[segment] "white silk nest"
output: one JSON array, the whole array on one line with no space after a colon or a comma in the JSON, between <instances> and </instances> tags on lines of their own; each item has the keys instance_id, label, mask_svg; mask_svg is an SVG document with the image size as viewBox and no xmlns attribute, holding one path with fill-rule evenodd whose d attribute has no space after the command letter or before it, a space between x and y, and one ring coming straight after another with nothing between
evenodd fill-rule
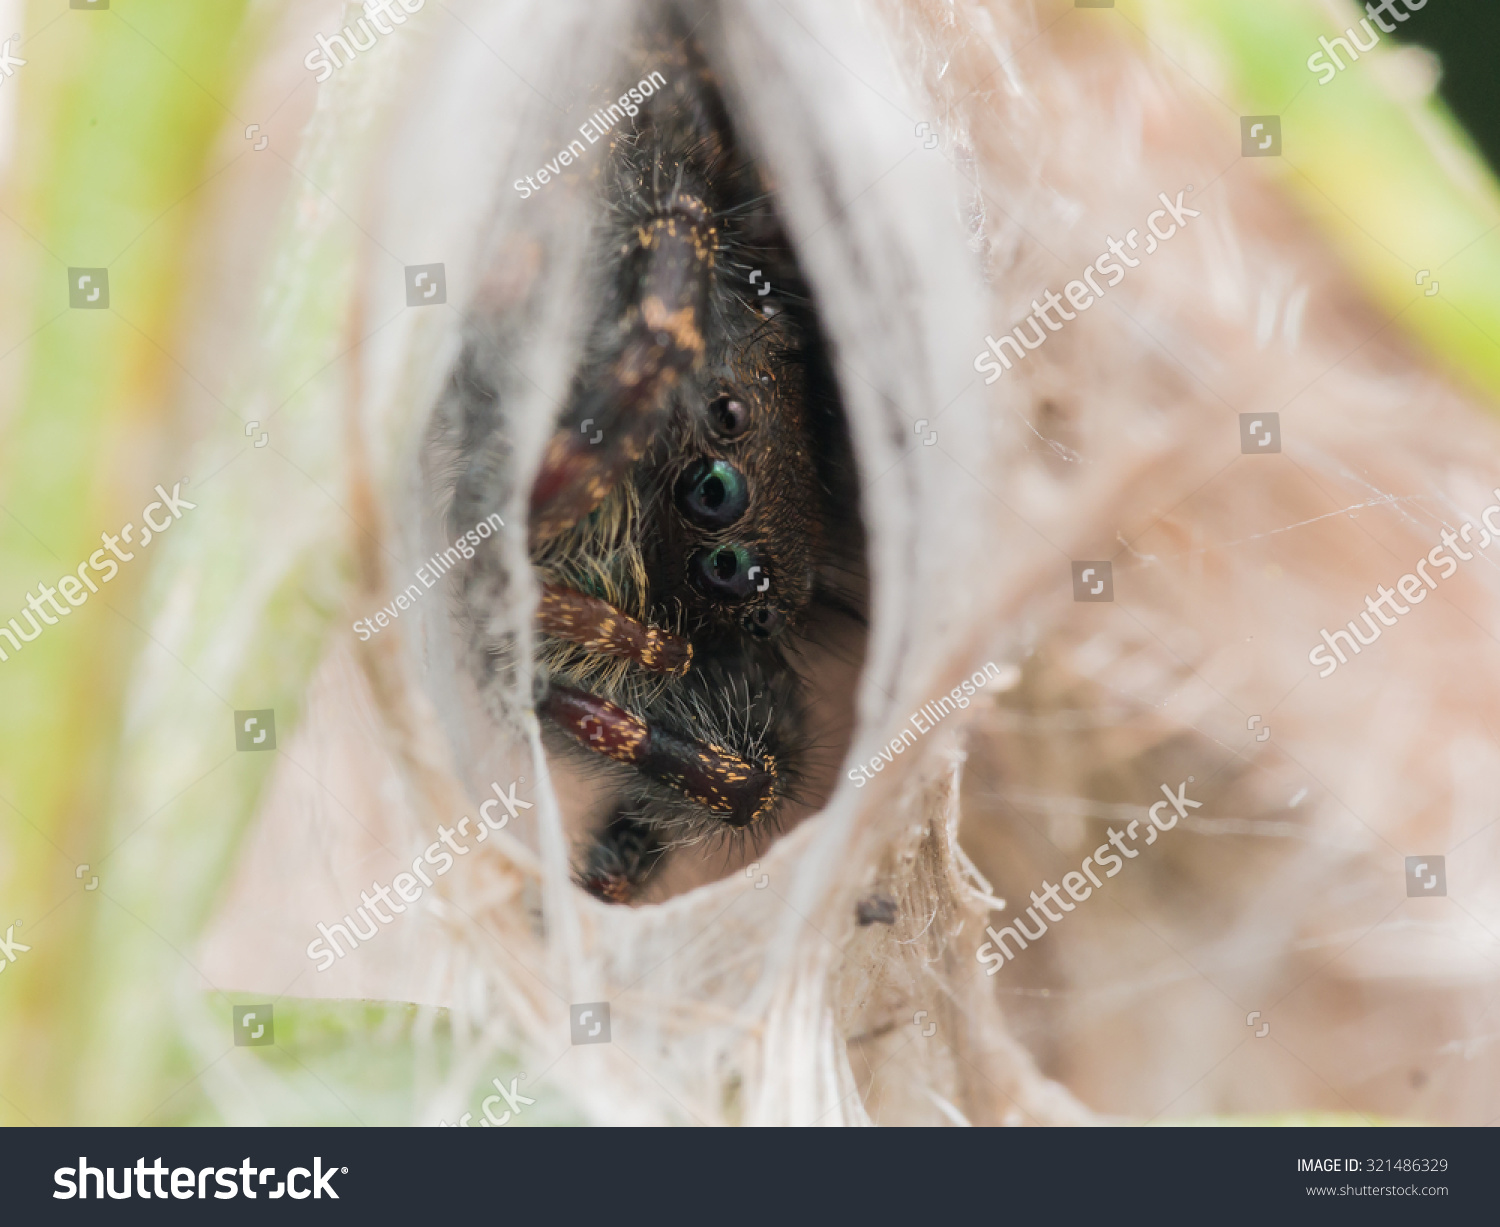
<instances>
[{"instance_id":1,"label":"white silk nest","mask_svg":"<svg viewBox=\"0 0 1500 1227\"><path fill-rule=\"evenodd\" d=\"M465 1060L433 1088L421 1121L454 1120L495 1052L519 1053L531 1097L558 1096L594 1123L1076 1123L1327 1110L1440 1121L1485 1122L1500 1112L1494 1014L1500 931L1500 759L1493 685L1498 576L1484 555L1327 680L1307 664L1321 628L1341 624L1486 503L1500 478L1496 428L1482 407L1432 373L1383 321L1254 160L1240 160L1236 118L1212 99L1213 64L1194 63L1198 81L1128 29L1018 2L718 1L692 10L744 138L768 169L832 345L862 480L873 599L847 763L869 762L921 708L993 659L1008 675L857 788L846 774L820 814L696 888L646 908L605 907L570 885L571 837L529 707L526 668L498 707L474 692L452 601L435 592L368 644L346 626L386 602L439 544L452 473L428 447L430 423L468 318L503 320L520 408L508 489L528 488L590 310L578 292L593 206L584 174L523 200L510 184L555 155L614 75L638 1L456 3L429 8L323 85L284 184L278 257L260 305L270 320L315 266L348 355L282 415L284 435L318 451L343 514L268 495L262 506L286 568L318 532L355 561L284 763L267 792L204 951L218 981L300 995L407 1000L450 1008ZM518 777L535 806L440 881L417 913L322 974L302 952L318 921L335 919L485 797ZM1095 304L987 387L973 362L995 337L1186 184L1196 216ZM976 952L1042 889L1187 778L1201 807L993 977ZM516 495L492 617L529 660L534 599ZM1446 852L1447 900L1406 900L1403 857ZM447 307L405 309L401 266L442 261ZM1113 559L1113 603L1073 601L1071 561ZM1280 456L1241 456L1238 414L1280 414ZM609 1001L612 1043L572 1045L569 1004ZM286 14L285 48L348 19L332 8ZM857 924L857 901L877 892L897 902L895 924ZM257 341L282 370L304 338L270 329Z\"/></svg>"}]
</instances>

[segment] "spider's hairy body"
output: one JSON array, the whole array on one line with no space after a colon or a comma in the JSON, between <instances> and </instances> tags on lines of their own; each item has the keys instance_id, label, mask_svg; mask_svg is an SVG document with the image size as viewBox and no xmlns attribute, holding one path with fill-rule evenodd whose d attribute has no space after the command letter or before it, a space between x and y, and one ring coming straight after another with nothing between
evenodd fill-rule
<instances>
[{"instance_id":1,"label":"spider's hairy body","mask_svg":"<svg viewBox=\"0 0 1500 1227\"><path fill-rule=\"evenodd\" d=\"M805 772L806 687L794 665L819 607L855 608L833 574L849 571L851 497L842 420L795 259L771 203L771 186L737 141L714 78L690 37L667 23L644 40L635 58L669 82L613 133L595 176L599 211L586 294L593 316L568 393L530 492L528 543L540 588L534 701L551 749L607 780L614 798L597 841L580 856L579 881L599 897L620 903L634 899L668 849L729 833L754 838L769 827Z\"/></svg>"}]
</instances>

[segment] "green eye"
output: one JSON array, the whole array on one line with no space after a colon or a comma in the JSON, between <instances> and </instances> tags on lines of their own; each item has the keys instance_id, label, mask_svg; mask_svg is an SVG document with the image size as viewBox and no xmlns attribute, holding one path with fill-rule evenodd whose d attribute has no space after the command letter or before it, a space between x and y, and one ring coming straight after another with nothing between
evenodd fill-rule
<instances>
[{"instance_id":1,"label":"green eye","mask_svg":"<svg viewBox=\"0 0 1500 1227\"><path fill-rule=\"evenodd\" d=\"M726 460L702 458L692 463L683 471L676 484L675 503L685 517L702 527L719 530L735 522L747 511L749 499L748 486L743 474Z\"/></svg>"},{"instance_id":2,"label":"green eye","mask_svg":"<svg viewBox=\"0 0 1500 1227\"><path fill-rule=\"evenodd\" d=\"M723 601L741 602L754 593L765 591L771 580L747 548L737 543L699 550L690 561L690 579L704 595Z\"/></svg>"}]
</instances>

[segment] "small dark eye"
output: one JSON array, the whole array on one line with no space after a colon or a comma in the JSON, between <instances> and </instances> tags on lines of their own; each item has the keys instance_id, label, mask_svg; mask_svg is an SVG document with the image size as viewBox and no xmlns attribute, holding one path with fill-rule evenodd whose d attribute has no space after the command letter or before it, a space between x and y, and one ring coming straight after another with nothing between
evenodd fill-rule
<instances>
[{"instance_id":1,"label":"small dark eye","mask_svg":"<svg viewBox=\"0 0 1500 1227\"><path fill-rule=\"evenodd\" d=\"M772 608L762 608L756 610L744 619L744 627L749 633L758 638L769 639L779 634L785 625L785 615L779 610Z\"/></svg>"},{"instance_id":2,"label":"small dark eye","mask_svg":"<svg viewBox=\"0 0 1500 1227\"><path fill-rule=\"evenodd\" d=\"M724 528L738 520L747 510L749 499L748 485L742 473L726 460L702 458L689 465L680 475L675 488L675 502L682 514L695 523L706 528Z\"/></svg>"},{"instance_id":3,"label":"small dark eye","mask_svg":"<svg viewBox=\"0 0 1500 1227\"><path fill-rule=\"evenodd\" d=\"M724 438L729 439L737 438L748 429L750 421L749 411L742 401L724 394L710 403L708 410L709 421L715 433Z\"/></svg>"},{"instance_id":4,"label":"small dark eye","mask_svg":"<svg viewBox=\"0 0 1500 1227\"><path fill-rule=\"evenodd\" d=\"M689 568L690 580L705 596L728 602L739 602L769 586L769 578L748 549L738 543L699 550L691 559Z\"/></svg>"}]
</instances>

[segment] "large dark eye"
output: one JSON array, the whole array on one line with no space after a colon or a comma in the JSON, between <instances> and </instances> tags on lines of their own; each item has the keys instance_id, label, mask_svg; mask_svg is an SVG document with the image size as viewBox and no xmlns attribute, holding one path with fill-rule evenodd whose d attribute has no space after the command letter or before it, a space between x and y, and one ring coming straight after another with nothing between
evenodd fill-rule
<instances>
[{"instance_id":1,"label":"large dark eye","mask_svg":"<svg viewBox=\"0 0 1500 1227\"><path fill-rule=\"evenodd\" d=\"M730 439L738 437L748 429L750 420L749 410L743 402L728 395L722 395L710 403L708 410L709 421L715 433L723 438Z\"/></svg>"},{"instance_id":2,"label":"large dark eye","mask_svg":"<svg viewBox=\"0 0 1500 1227\"><path fill-rule=\"evenodd\" d=\"M769 587L769 578L748 549L738 543L699 550L691 559L689 571L691 581L705 595L722 601L737 602Z\"/></svg>"},{"instance_id":3,"label":"large dark eye","mask_svg":"<svg viewBox=\"0 0 1500 1227\"><path fill-rule=\"evenodd\" d=\"M775 637L784 629L786 619L782 612L774 608L761 608L746 616L743 625L750 634L758 638L767 639Z\"/></svg>"},{"instance_id":4,"label":"large dark eye","mask_svg":"<svg viewBox=\"0 0 1500 1227\"><path fill-rule=\"evenodd\" d=\"M742 473L727 461L703 458L690 464L679 477L675 489L676 505L683 515L700 526L714 529L723 528L737 521L746 511L749 500L748 486Z\"/></svg>"}]
</instances>

